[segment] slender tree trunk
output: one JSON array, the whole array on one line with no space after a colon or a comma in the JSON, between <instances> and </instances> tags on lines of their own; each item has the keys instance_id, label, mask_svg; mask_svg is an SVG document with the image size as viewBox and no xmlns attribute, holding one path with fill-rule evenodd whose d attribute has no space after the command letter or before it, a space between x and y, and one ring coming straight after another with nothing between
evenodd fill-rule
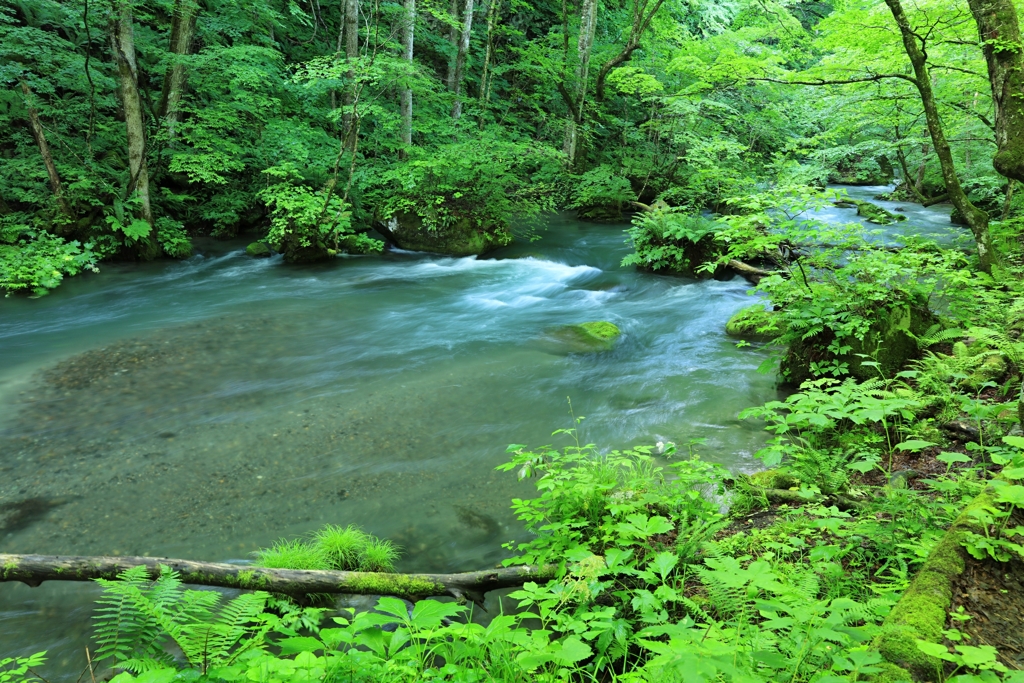
<instances>
[{"instance_id":1,"label":"slender tree trunk","mask_svg":"<svg viewBox=\"0 0 1024 683\"><path fill-rule=\"evenodd\" d=\"M446 76L446 86L449 91L454 91L455 85L455 79L456 57L458 49L459 34L458 27L460 20L458 0L451 0L450 7L450 18L452 23L449 27L448 40L452 50L452 54L448 61Z\"/></svg>"},{"instance_id":2,"label":"slender tree trunk","mask_svg":"<svg viewBox=\"0 0 1024 683\"><path fill-rule=\"evenodd\" d=\"M967 0L977 25L987 66L992 92L995 114L995 136L998 151L992 160L996 171L1011 179L1024 181L1024 52L1016 9L1013 0Z\"/></svg>"},{"instance_id":3,"label":"slender tree trunk","mask_svg":"<svg viewBox=\"0 0 1024 683\"><path fill-rule=\"evenodd\" d=\"M74 214L64 195L61 181L53 160L37 110L33 105L33 94L28 86L23 81L20 86L25 96L27 109L31 131L40 151L55 200L61 213L70 218Z\"/></svg>"},{"instance_id":4,"label":"slender tree trunk","mask_svg":"<svg viewBox=\"0 0 1024 683\"><path fill-rule=\"evenodd\" d=\"M350 65L348 76L350 82L343 99L346 109L343 115L343 128L349 149L352 149L354 145L352 109L355 96L355 62L359 56L359 37L358 30L359 0L345 0L345 16L344 20L345 48L346 59Z\"/></svg>"},{"instance_id":5,"label":"slender tree trunk","mask_svg":"<svg viewBox=\"0 0 1024 683\"><path fill-rule=\"evenodd\" d=\"M489 101L490 95L489 73L492 56L493 46L493 31L497 16L497 11L499 0L491 0L487 13L486 45L480 85L480 98L485 102Z\"/></svg>"},{"instance_id":6,"label":"slender tree trunk","mask_svg":"<svg viewBox=\"0 0 1024 683\"><path fill-rule=\"evenodd\" d=\"M576 71L577 90L570 106L570 118L566 130L563 148L570 169L575 167L578 142L578 129L582 121L588 84L589 66L596 27L596 14L597 4L596 0L581 0L580 27L577 46L579 62Z\"/></svg>"},{"instance_id":7,"label":"slender tree trunk","mask_svg":"<svg viewBox=\"0 0 1024 683\"><path fill-rule=\"evenodd\" d=\"M453 92L455 96L452 112L452 118L457 121L461 117L462 105L461 95L471 35L473 19L474 0L465 0L462 32L456 57Z\"/></svg>"},{"instance_id":8,"label":"slender tree trunk","mask_svg":"<svg viewBox=\"0 0 1024 683\"><path fill-rule=\"evenodd\" d=\"M1003 208L1001 216L1001 220L1008 220L1011 209L1015 186L1017 181L1013 179L1009 179L1004 201Z\"/></svg>"},{"instance_id":9,"label":"slender tree trunk","mask_svg":"<svg viewBox=\"0 0 1024 683\"><path fill-rule=\"evenodd\" d=\"M964 218L975 237L981 270L990 274L997 258L989 234L987 213L972 204L963 190L956 172L951 148L945 136L936 100L932 88L930 75L924 50L902 7L900 0L886 0L902 36L904 47L915 73L914 81L920 95L933 145L940 162L943 178L952 203Z\"/></svg>"},{"instance_id":10,"label":"slender tree trunk","mask_svg":"<svg viewBox=\"0 0 1024 683\"><path fill-rule=\"evenodd\" d=\"M416 0L405 0L405 15L402 35L403 51L403 57L407 61L410 74L413 68L414 40L414 32L416 16ZM406 147L411 147L412 141L413 94L410 86L402 89L400 106L401 112L401 142Z\"/></svg>"},{"instance_id":11,"label":"slender tree trunk","mask_svg":"<svg viewBox=\"0 0 1024 683\"><path fill-rule=\"evenodd\" d=\"M923 203L927 199L920 191L916 185L911 179L907 161L904 153L901 147L897 149L897 158L904 176L904 182L918 200Z\"/></svg>"},{"instance_id":12,"label":"slender tree trunk","mask_svg":"<svg viewBox=\"0 0 1024 683\"><path fill-rule=\"evenodd\" d=\"M175 129L181 118L180 103L185 91L187 74L182 58L190 53L194 34L198 7L197 0L176 0L173 12L170 48L174 60L165 75L160 103L158 108L159 116L164 119L167 128L169 140L174 141Z\"/></svg>"},{"instance_id":13,"label":"slender tree trunk","mask_svg":"<svg viewBox=\"0 0 1024 683\"><path fill-rule=\"evenodd\" d=\"M130 178L127 194L137 193L141 203L140 217L152 225L154 221L150 200L149 182L146 156L147 148L143 109L138 87L138 72L134 44L130 0L113 0L112 5L111 41L117 65L126 126Z\"/></svg>"}]
</instances>

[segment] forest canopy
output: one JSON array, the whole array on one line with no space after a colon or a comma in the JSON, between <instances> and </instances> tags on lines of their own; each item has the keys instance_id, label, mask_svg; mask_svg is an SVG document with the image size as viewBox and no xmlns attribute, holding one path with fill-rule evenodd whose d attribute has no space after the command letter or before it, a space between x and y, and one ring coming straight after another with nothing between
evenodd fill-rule
<instances>
[{"instance_id":1,"label":"forest canopy","mask_svg":"<svg viewBox=\"0 0 1024 683\"><path fill-rule=\"evenodd\" d=\"M565 206L591 218L616 219L635 202L715 210L752 184L888 183L898 174L905 197L922 201L950 194L940 158L893 10L883 2L648 0L528 3L518 0L432 2L225 0L35 0L0 3L1 130L0 287L41 293L101 260L190 256L192 236L252 234L295 263L382 249L381 237L394 245L461 255L488 251L532 230L529 218ZM965 4L921 1L899 8L924 51L935 106L965 199L997 218L1012 209L1012 185L992 165L1008 134L997 117L977 25ZM975 232L981 218L957 207Z\"/></svg>"}]
</instances>

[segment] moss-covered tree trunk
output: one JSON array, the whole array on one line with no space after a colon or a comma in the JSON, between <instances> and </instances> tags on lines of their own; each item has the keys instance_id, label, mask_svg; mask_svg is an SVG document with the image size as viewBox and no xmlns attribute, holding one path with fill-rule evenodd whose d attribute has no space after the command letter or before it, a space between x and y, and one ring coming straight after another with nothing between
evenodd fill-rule
<instances>
[{"instance_id":1,"label":"moss-covered tree trunk","mask_svg":"<svg viewBox=\"0 0 1024 683\"><path fill-rule=\"evenodd\" d=\"M351 150L355 147L354 123L353 112L356 88L355 79L355 62L359 56L358 16L359 12L359 0L345 0L345 16L344 21L345 51L346 59L350 66L348 73L349 83L343 99L346 109L343 115L343 125L347 148Z\"/></svg>"},{"instance_id":2,"label":"moss-covered tree trunk","mask_svg":"<svg viewBox=\"0 0 1024 683\"><path fill-rule=\"evenodd\" d=\"M974 235L981 269L989 274L996 261L996 254L993 248L988 227L988 214L970 202L959 181L950 146L946 137L933 90L922 35L912 27L899 0L885 0L898 26L906 52L911 62L915 76L914 81L920 96L933 146L939 159L943 178L951 201L963 217Z\"/></svg>"},{"instance_id":3,"label":"moss-covered tree trunk","mask_svg":"<svg viewBox=\"0 0 1024 683\"><path fill-rule=\"evenodd\" d=\"M72 217L72 210L63 192L63 187L45 136L44 130L39 118L38 111L33 105L33 94L30 88L23 81L20 85L26 99L26 105L31 131L39 149L53 194L61 213L68 217Z\"/></svg>"},{"instance_id":4,"label":"moss-covered tree trunk","mask_svg":"<svg viewBox=\"0 0 1024 683\"><path fill-rule=\"evenodd\" d=\"M493 36L497 13L500 0L491 0L488 7L486 18L486 28L485 53L481 75L479 96L481 100L485 102L489 101L490 95L490 84L489 80L491 60L493 51Z\"/></svg>"},{"instance_id":5,"label":"moss-covered tree trunk","mask_svg":"<svg viewBox=\"0 0 1024 683\"><path fill-rule=\"evenodd\" d=\"M119 78L120 91L126 126L127 146L130 176L126 196L137 194L140 204L139 217L154 227L154 218L151 204L147 160L147 145L144 112L138 86L138 70L134 43L132 9L130 0L113 0L111 7L110 39ZM155 228L137 242L136 255L144 259L151 259L160 255L160 247Z\"/></svg>"},{"instance_id":6,"label":"moss-covered tree trunk","mask_svg":"<svg viewBox=\"0 0 1024 683\"><path fill-rule=\"evenodd\" d=\"M1024 181L1024 52L1016 9L1012 0L967 0L977 25L991 85L995 114L994 120L997 152L993 159L993 165L996 171L1011 179Z\"/></svg>"},{"instance_id":7,"label":"moss-covered tree trunk","mask_svg":"<svg viewBox=\"0 0 1024 683\"><path fill-rule=\"evenodd\" d=\"M465 0L463 15L463 24L456 57L453 90L455 97L452 112L453 119L457 120L461 117L462 105L461 94L471 35L473 19L474 0Z\"/></svg>"},{"instance_id":8,"label":"moss-covered tree trunk","mask_svg":"<svg viewBox=\"0 0 1024 683\"><path fill-rule=\"evenodd\" d=\"M182 58L190 53L195 29L198 4L196 0L176 0L173 11L170 46L173 61L166 72L158 111L166 126L169 140L173 140L175 136L175 129L181 118L180 102L185 90L187 73Z\"/></svg>"}]
</instances>

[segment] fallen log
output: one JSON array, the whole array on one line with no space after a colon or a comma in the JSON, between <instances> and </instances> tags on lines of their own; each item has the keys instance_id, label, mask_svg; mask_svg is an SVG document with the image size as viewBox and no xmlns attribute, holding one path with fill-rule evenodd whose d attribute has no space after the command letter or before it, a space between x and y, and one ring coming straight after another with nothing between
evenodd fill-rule
<instances>
[{"instance_id":1,"label":"fallen log","mask_svg":"<svg viewBox=\"0 0 1024 683\"><path fill-rule=\"evenodd\" d=\"M861 510L865 507L864 503L840 494L821 495L817 494L809 498L805 497L798 491L783 489L766 488L763 492L768 501L772 503L802 506L808 503L820 503L831 506L835 506L842 511Z\"/></svg>"},{"instance_id":2,"label":"fallen log","mask_svg":"<svg viewBox=\"0 0 1024 683\"><path fill-rule=\"evenodd\" d=\"M45 581L89 581L99 578L114 579L122 572L136 566L145 566L151 579L157 579L165 567L178 572L182 581L188 584L266 591L298 597L314 594L341 594L386 595L412 600L435 596L451 596L461 601L468 599L481 604L484 593L496 589L519 586L529 581L540 581L554 578L555 567L520 566L451 574L413 574L260 568L252 566L162 558L131 556L63 556L0 554L0 581L19 581L35 588Z\"/></svg>"},{"instance_id":3,"label":"fallen log","mask_svg":"<svg viewBox=\"0 0 1024 683\"><path fill-rule=\"evenodd\" d=\"M758 284L761 278L769 276L774 273L751 265L736 259L732 259L728 261L727 266L754 284Z\"/></svg>"}]
</instances>

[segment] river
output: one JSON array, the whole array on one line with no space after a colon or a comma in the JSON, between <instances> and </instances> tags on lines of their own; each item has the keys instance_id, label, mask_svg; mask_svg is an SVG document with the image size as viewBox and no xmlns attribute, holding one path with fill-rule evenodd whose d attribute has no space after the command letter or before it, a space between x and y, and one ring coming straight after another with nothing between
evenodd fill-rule
<instances>
[{"instance_id":1,"label":"river","mask_svg":"<svg viewBox=\"0 0 1024 683\"><path fill-rule=\"evenodd\" d=\"M456 571L491 567L505 555L500 544L524 534L508 510L511 497L529 495L530 486L496 470L508 444L559 444L550 432L572 425L567 399L582 422L582 438L605 449L667 441L683 444L701 438L700 454L740 472L757 469L753 455L766 438L757 424L738 421L738 412L776 396L773 377L755 372L767 353L737 346L722 331L730 314L751 303L746 280L702 281L643 273L617 265L628 250L621 225L593 225L562 215L550 218L539 242L518 244L482 259L395 252L297 268L244 256L244 242L199 242L198 254L187 261L104 265L100 274L73 278L48 297L0 299L0 551L17 553L151 555L217 561L247 561L255 549L329 524L356 524L403 547L402 571ZM97 586L53 581L36 588L0 582L0 657L49 650L49 680L74 680L81 671ZM591 354L564 353L544 335L561 324L610 320L624 332L614 351ZM901 230L948 229L948 207L918 208ZM827 209L820 218L853 221L850 209ZM849 188L851 195L866 199L880 188Z\"/></svg>"}]
</instances>

